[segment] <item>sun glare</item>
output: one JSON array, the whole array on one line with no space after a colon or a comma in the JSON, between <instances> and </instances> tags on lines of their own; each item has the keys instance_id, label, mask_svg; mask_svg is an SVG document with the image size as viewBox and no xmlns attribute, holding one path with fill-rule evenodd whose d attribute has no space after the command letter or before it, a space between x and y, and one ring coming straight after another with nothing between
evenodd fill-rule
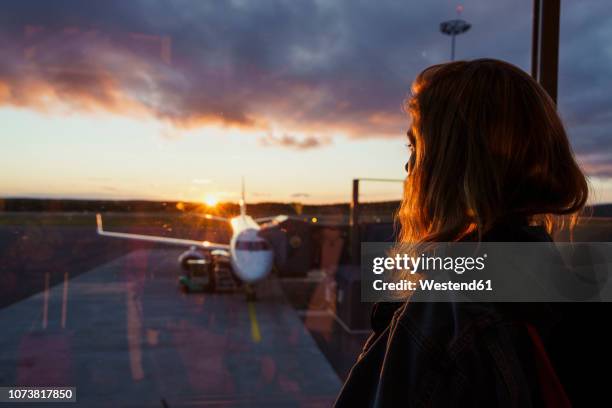
<instances>
[{"instance_id":1,"label":"sun glare","mask_svg":"<svg viewBox=\"0 0 612 408\"><path fill-rule=\"evenodd\" d=\"M205 204L209 207L215 207L218 203L219 201L217 197L213 195L206 195L204 198L204 204Z\"/></svg>"}]
</instances>

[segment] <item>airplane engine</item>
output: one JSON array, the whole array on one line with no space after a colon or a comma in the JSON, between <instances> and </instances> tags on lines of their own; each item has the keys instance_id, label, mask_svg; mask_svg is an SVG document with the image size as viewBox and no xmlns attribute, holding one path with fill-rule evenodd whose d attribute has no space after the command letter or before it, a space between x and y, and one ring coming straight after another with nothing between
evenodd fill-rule
<instances>
[{"instance_id":1,"label":"airplane engine","mask_svg":"<svg viewBox=\"0 0 612 408\"><path fill-rule=\"evenodd\" d=\"M188 250L184 252L179 256L178 261L181 267L185 271L190 271L192 267L189 263L189 261L208 261L207 263L209 266L211 260L210 255L206 254L194 247L193 247Z\"/></svg>"}]
</instances>

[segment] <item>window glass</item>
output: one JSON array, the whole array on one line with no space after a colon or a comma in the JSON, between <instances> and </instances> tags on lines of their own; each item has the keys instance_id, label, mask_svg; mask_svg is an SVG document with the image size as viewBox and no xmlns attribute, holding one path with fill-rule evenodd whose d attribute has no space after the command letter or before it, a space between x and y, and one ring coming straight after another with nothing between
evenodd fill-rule
<instances>
[{"instance_id":1,"label":"window glass","mask_svg":"<svg viewBox=\"0 0 612 408\"><path fill-rule=\"evenodd\" d=\"M612 97L611 91L612 87L612 46L609 39L612 34L612 10L608 1L601 0L586 2L563 2L561 10L560 36L559 87L558 104L580 164L590 177L593 191L591 199L592 203L602 205L596 210L597 214L612 216L604 207L603 204L612 202Z\"/></svg>"},{"instance_id":2,"label":"window glass","mask_svg":"<svg viewBox=\"0 0 612 408\"><path fill-rule=\"evenodd\" d=\"M0 11L0 326L0 385L76 386L78 403L87 406L176 406L181 405L330 406L369 334L369 305L350 295L355 269L350 263L349 228L353 179L370 178L359 185L361 240L392 240L408 154L406 135L408 120L402 106L414 77L425 67L451 59L451 37L440 32L440 23L461 18L472 26L454 39L456 59L487 57L506 59L528 71L531 39L531 2L475 0L457 1L328 0L280 1L133 0L83 1L7 0ZM608 12L601 0L598 13L588 14L581 5L566 6L579 17L564 12L560 100L580 157L593 174L607 175L604 124L611 118L604 107L610 60ZM274 266L257 284L239 280L257 269L235 273L228 245L232 236L252 220L239 217L241 199L246 200L246 215L261 225L277 221L278 227L261 230L262 242L238 242L239 249L275 251ZM213 279L193 275L176 261L189 248L214 252Z\"/></svg>"}]
</instances>

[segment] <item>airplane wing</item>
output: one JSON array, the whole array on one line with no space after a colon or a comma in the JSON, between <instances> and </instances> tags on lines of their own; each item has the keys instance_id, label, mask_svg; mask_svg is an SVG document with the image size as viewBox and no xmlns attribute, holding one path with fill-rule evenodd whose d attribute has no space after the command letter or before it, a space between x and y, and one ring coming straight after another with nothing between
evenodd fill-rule
<instances>
[{"instance_id":1,"label":"airplane wing","mask_svg":"<svg viewBox=\"0 0 612 408\"><path fill-rule=\"evenodd\" d=\"M206 219L214 220L216 221L220 221L229 222L230 220L229 218L221 217L208 214L206 214L201 216L205 218Z\"/></svg>"},{"instance_id":2,"label":"airplane wing","mask_svg":"<svg viewBox=\"0 0 612 408\"><path fill-rule=\"evenodd\" d=\"M261 229L266 229L276 227L283 222L288 220L290 217L286 215L276 215L278 216L270 217L264 217L255 219L255 220L258 224L264 222L260 226Z\"/></svg>"},{"instance_id":3,"label":"airplane wing","mask_svg":"<svg viewBox=\"0 0 612 408\"><path fill-rule=\"evenodd\" d=\"M98 235L119 238L153 242L162 243L172 245L185 246L189 247L194 246L205 249L212 250L229 250L229 245L225 244L212 243L208 241L201 241L166 237L150 235L116 232L104 231L101 214L96 214L97 230Z\"/></svg>"},{"instance_id":4,"label":"airplane wing","mask_svg":"<svg viewBox=\"0 0 612 408\"><path fill-rule=\"evenodd\" d=\"M263 217L255 218L254 221L258 223L262 223L269 222L273 220L279 216L269 216L267 217Z\"/></svg>"}]
</instances>

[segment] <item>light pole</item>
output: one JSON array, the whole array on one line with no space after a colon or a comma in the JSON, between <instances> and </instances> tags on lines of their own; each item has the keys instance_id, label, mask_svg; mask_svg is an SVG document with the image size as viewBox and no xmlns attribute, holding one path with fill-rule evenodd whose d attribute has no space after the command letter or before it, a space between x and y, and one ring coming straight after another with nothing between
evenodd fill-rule
<instances>
[{"instance_id":1,"label":"light pole","mask_svg":"<svg viewBox=\"0 0 612 408\"><path fill-rule=\"evenodd\" d=\"M361 237L359 225L359 212L360 208L359 197L359 186L360 182L399 182L403 183L405 179L389 179L367 178L358 178L353 180L352 199L350 207L350 249L351 260L353 264L359 264L360 261Z\"/></svg>"},{"instance_id":2,"label":"light pole","mask_svg":"<svg viewBox=\"0 0 612 408\"><path fill-rule=\"evenodd\" d=\"M445 21L440 24L440 31L444 34L451 36L451 61L454 61L455 57L455 37L458 35L466 32L470 29L471 25L464 20L460 18L456 19ZM463 6L458 6L457 11L459 16L463 10Z\"/></svg>"}]
</instances>

